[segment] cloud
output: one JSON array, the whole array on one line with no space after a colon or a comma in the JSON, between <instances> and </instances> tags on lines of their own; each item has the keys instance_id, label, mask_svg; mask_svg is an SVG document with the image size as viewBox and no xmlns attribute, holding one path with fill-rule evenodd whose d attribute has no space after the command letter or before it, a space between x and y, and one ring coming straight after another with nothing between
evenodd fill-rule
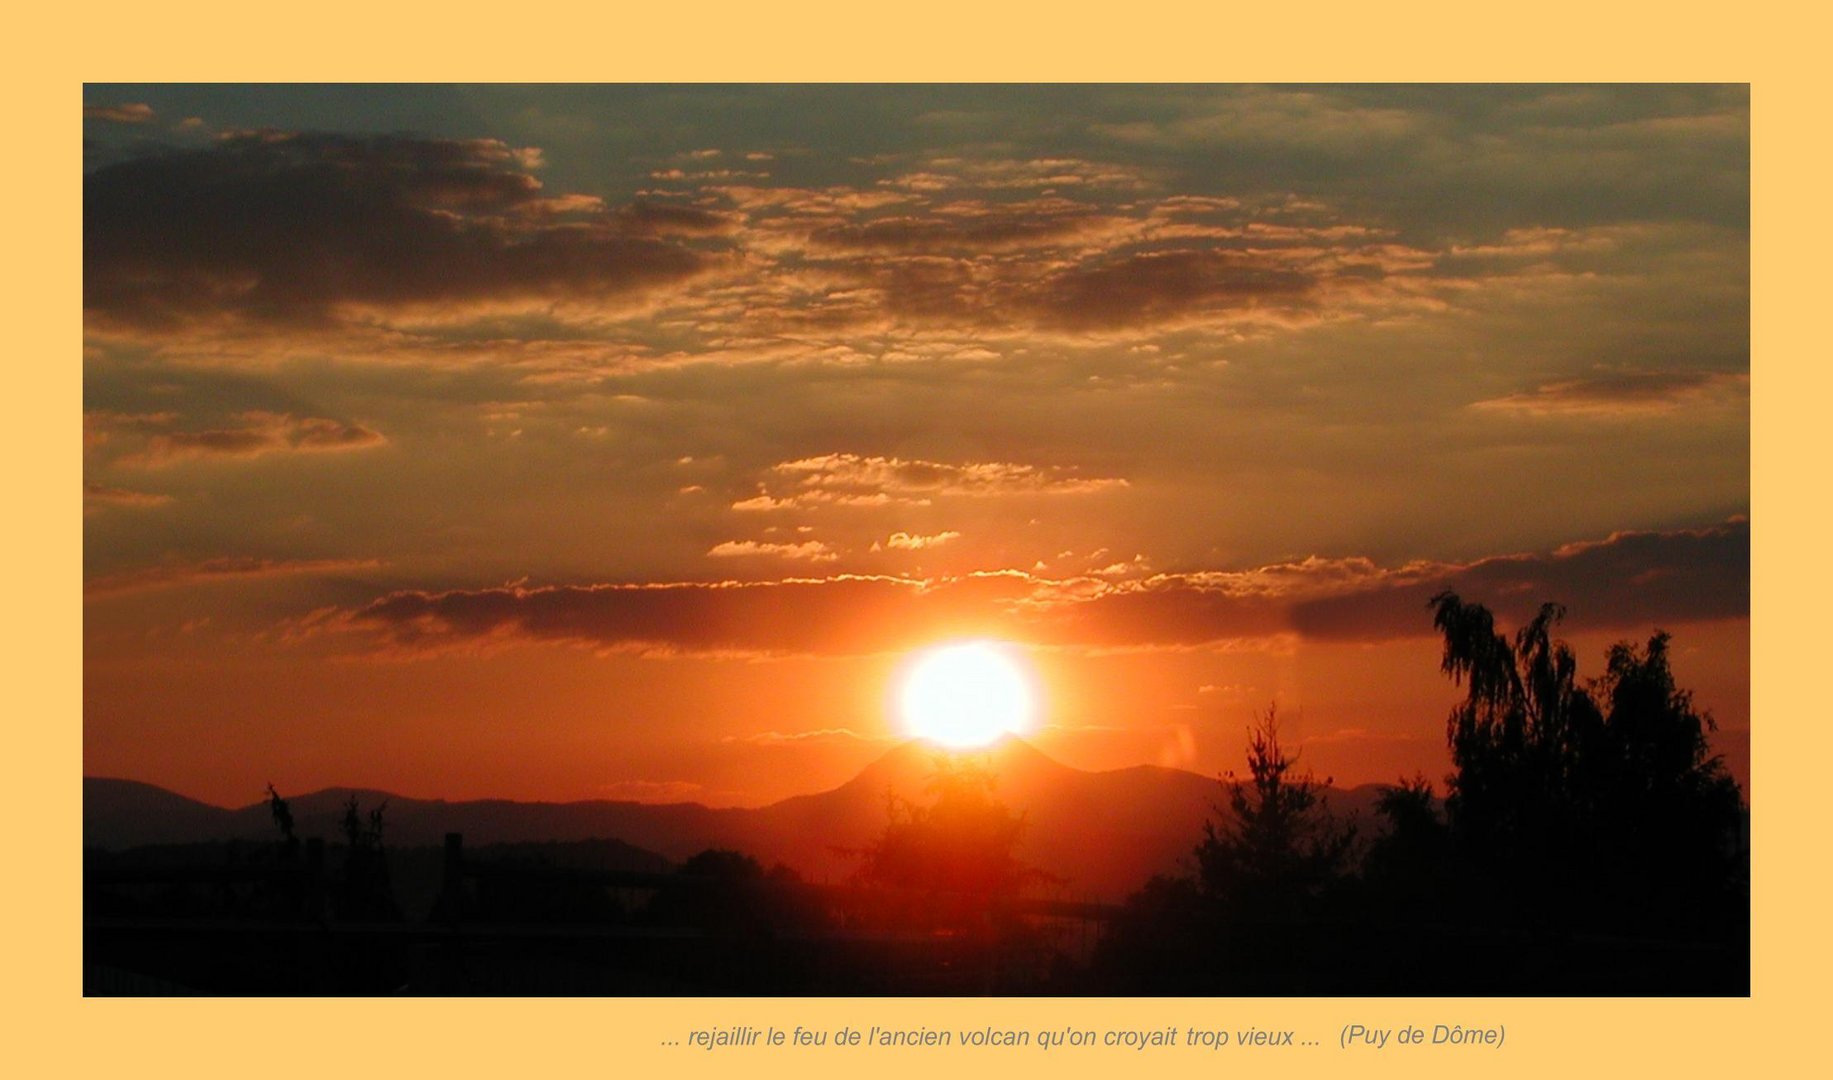
<instances>
[{"instance_id":1,"label":"cloud","mask_svg":"<svg viewBox=\"0 0 1833 1080\"><path fill-rule=\"evenodd\" d=\"M178 412L168 411L132 413L113 410L87 410L83 418L85 448L102 446L113 442L122 433L135 434L170 425L178 420Z\"/></svg>"},{"instance_id":2,"label":"cloud","mask_svg":"<svg viewBox=\"0 0 1833 1080\"><path fill-rule=\"evenodd\" d=\"M765 185L764 178L668 171L680 190L645 192L620 207L588 194L548 192L535 174L540 152L496 141L242 131L207 147L134 157L90 172L85 193L86 308L92 332L169 336L186 328L188 349L204 348L205 329L229 336L218 351L268 357L244 332L339 332L321 347L423 363L449 358L569 367L577 378L647 363L857 362L864 347L880 358L947 360L962 344L1027 346L1043 335L1089 345L1091 336L1149 338L1171 333L1271 333L1335 319L1380 317L1443 307L1476 276L1520 274L1519 258L1498 270L1492 248L1527 256L1558 239L1560 251L1608 254L1579 232L1547 226L1442 247L1401 242L1386 222L1347 220L1327 204L1277 192L1234 195L1163 189L1173 174L1076 157L924 157L921 169L816 188ZM928 349L917 335L954 333L953 349ZM896 347L861 339L896 334Z\"/></svg>"},{"instance_id":3,"label":"cloud","mask_svg":"<svg viewBox=\"0 0 1833 1080\"><path fill-rule=\"evenodd\" d=\"M918 550L942 545L960 537L960 532L949 530L933 535L924 535L912 534L900 531L892 534L884 543L884 547L888 549ZM875 542L874 549L879 548Z\"/></svg>"},{"instance_id":4,"label":"cloud","mask_svg":"<svg viewBox=\"0 0 1833 1080\"><path fill-rule=\"evenodd\" d=\"M371 313L575 302L601 306L700 273L710 257L654 234L693 227L701 218L650 206L610 215L576 199L551 200L532 171L539 154L496 141L256 132L228 136L206 149L171 151L108 165L86 175L84 189L85 308L91 320L114 326L161 328L201 320L237 319L256 324L322 325Z\"/></svg>"},{"instance_id":5,"label":"cloud","mask_svg":"<svg viewBox=\"0 0 1833 1080\"><path fill-rule=\"evenodd\" d=\"M1341 221L1324 207L1306 208L1302 219L1281 219L1288 206L1246 205L1239 199L1179 194L1102 204L1050 194L1011 202L942 196L962 183L959 176L920 172L889 180L905 192L888 205L854 189L707 188L745 222L735 238L770 271L753 277L740 291L750 332L802 335L910 329L970 329L982 340L1035 338L1040 333L1066 336L1295 325L1380 310L1406 310L1454 283L1435 278L1435 253L1396 242L1391 232L1372 224Z\"/></svg>"},{"instance_id":6,"label":"cloud","mask_svg":"<svg viewBox=\"0 0 1833 1080\"><path fill-rule=\"evenodd\" d=\"M1249 570L1162 574L1139 580L1049 579L1014 571L920 580L854 575L762 582L620 584L391 593L363 607L336 611L316 626L368 636L382 655L408 655L536 642L566 643L605 651L758 655L854 655L899 651L947 637L993 637L1050 647L1099 650L1209 647L1244 642L1388 640L1432 635L1427 599L1445 589L1490 606L1504 622L1524 620L1546 600L1568 603L1574 627L1638 630L1669 622L1748 617L1749 539L1747 523L1735 521L1706 529L1620 534L1539 554L1498 556L1467 563L1416 563L1384 568L1364 559L1313 559Z\"/></svg>"},{"instance_id":7,"label":"cloud","mask_svg":"<svg viewBox=\"0 0 1833 1080\"><path fill-rule=\"evenodd\" d=\"M872 156L855 146L823 163L795 148L682 150L662 123L632 160L607 159L544 127L598 194L543 186L539 151L497 141L253 131L150 153L134 142L85 178L86 305L91 333L183 338L190 358L274 360L309 329L337 338L311 344L347 356L545 366L582 380L654 366L796 362L836 366L888 359L950 362L965 342L1011 354L1041 343L1081 347L1209 335L1218 346L1347 318L1388 326L1417 313L1485 302L1472 285L1503 280L1528 290L1545 262L1598 288L1649 265L1636 231L1670 232L1708 205L1738 210L1732 229L1680 237L1663 273L1737 286L1738 274L1685 261L1706 252L1740 255L1747 235L1747 92L1736 88L1468 88L1450 96L1417 87L1266 88L1170 87L1044 94L1091 109L1071 130L1040 126L1003 91L967 111L916 106L917 139L927 116L973 115L981 137ZM795 185L716 166L775 155L796 160ZM616 179L653 166L670 182L616 205ZM811 87L783 98L826 108L831 91ZM953 334L952 348L930 347L929 334Z\"/></svg>"},{"instance_id":8,"label":"cloud","mask_svg":"<svg viewBox=\"0 0 1833 1080\"><path fill-rule=\"evenodd\" d=\"M262 411L251 411L238 414L243 426L191 431L161 432L147 436L143 448L118 459L119 463L155 468L187 460L214 458L250 458L278 452L324 452L362 449L384 444L384 436L366 427L322 417L299 417Z\"/></svg>"},{"instance_id":9,"label":"cloud","mask_svg":"<svg viewBox=\"0 0 1833 1080\"><path fill-rule=\"evenodd\" d=\"M1520 623L1547 601L1565 603L1573 626L1600 628L1643 627L1673 622L1748 617L1750 593L1750 540L1748 522L1738 520L1707 528L1661 532L1618 532L1604 539L1565 545L1549 553L1499 556L1441 570L1398 573L1368 589L1306 600L1292 609L1293 626L1309 638L1335 640L1369 640L1404 637L1414 632L1412 618L1436 592L1449 590L1494 609L1500 619Z\"/></svg>"},{"instance_id":10,"label":"cloud","mask_svg":"<svg viewBox=\"0 0 1833 1080\"><path fill-rule=\"evenodd\" d=\"M1095 132L1121 143L1176 148L1207 144L1235 147L1272 145L1299 148L1312 153L1343 157L1360 156L1388 145L1408 140L1430 131L1431 116L1400 107L1363 103L1351 99L1352 91L1321 91L1279 87L1238 87L1225 94L1203 94L1184 114L1164 121L1137 121L1096 124Z\"/></svg>"},{"instance_id":11,"label":"cloud","mask_svg":"<svg viewBox=\"0 0 1833 1080\"><path fill-rule=\"evenodd\" d=\"M1064 157L1044 157L1024 159L950 157L930 158L921 171L881 181L883 185L920 190L944 190L955 187L991 190L1096 187L1128 190L1146 187L1147 183L1139 167Z\"/></svg>"},{"instance_id":12,"label":"cloud","mask_svg":"<svg viewBox=\"0 0 1833 1080\"><path fill-rule=\"evenodd\" d=\"M234 556L193 562L158 565L91 578L84 583L85 598L109 597L124 594L223 582L235 582L301 575L337 574L378 568L382 563L373 559L328 558L316 559L273 559L256 557Z\"/></svg>"},{"instance_id":13,"label":"cloud","mask_svg":"<svg viewBox=\"0 0 1833 1080\"><path fill-rule=\"evenodd\" d=\"M706 555L720 558L765 556L814 562L828 562L837 560L838 556L824 543L817 541L809 541L793 544L774 543L745 540L722 542L709 550Z\"/></svg>"},{"instance_id":14,"label":"cloud","mask_svg":"<svg viewBox=\"0 0 1833 1080\"><path fill-rule=\"evenodd\" d=\"M144 103L123 103L107 105L85 105L83 109L84 118L116 123L133 124L149 123L157 117L152 107Z\"/></svg>"},{"instance_id":15,"label":"cloud","mask_svg":"<svg viewBox=\"0 0 1833 1080\"><path fill-rule=\"evenodd\" d=\"M86 482L84 486L85 513L89 513L109 507L139 509L153 508L170 504L174 500L171 495L145 492Z\"/></svg>"},{"instance_id":16,"label":"cloud","mask_svg":"<svg viewBox=\"0 0 1833 1080\"><path fill-rule=\"evenodd\" d=\"M733 510L763 511L824 506L928 505L937 497L990 497L1012 495L1061 495L1084 494L1127 487L1126 479L1078 476L1073 470L1008 462L949 463L847 453L833 453L779 463L770 470L780 481L781 494L773 495L766 484L757 496L734 502Z\"/></svg>"},{"instance_id":17,"label":"cloud","mask_svg":"<svg viewBox=\"0 0 1833 1080\"><path fill-rule=\"evenodd\" d=\"M637 232L659 235L712 235L731 232L736 228L736 223L731 216L697 207L639 200L619 208L614 215L617 220Z\"/></svg>"},{"instance_id":18,"label":"cloud","mask_svg":"<svg viewBox=\"0 0 1833 1080\"><path fill-rule=\"evenodd\" d=\"M1744 401L1748 398L1749 378L1745 373L1630 371L1595 377L1548 383L1531 390L1473 403L1472 408L1495 412L1526 415L1607 418L1659 414L1694 405Z\"/></svg>"},{"instance_id":19,"label":"cloud","mask_svg":"<svg viewBox=\"0 0 1833 1080\"><path fill-rule=\"evenodd\" d=\"M1216 684L1204 684L1198 687L1197 693L1204 697L1217 697L1229 701L1239 701L1244 700L1248 691L1256 688L1237 684L1220 685Z\"/></svg>"},{"instance_id":20,"label":"cloud","mask_svg":"<svg viewBox=\"0 0 1833 1080\"><path fill-rule=\"evenodd\" d=\"M923 214L881 217L858 223L845 223L815 230L809 238L816 247L846 251L985 252L1049 246L1119 224L1116 220L1097 213L1094 207L1064 200L1039 200L1028 203L999 205L965 203L932 209Z\"/></svg>"},{"instance_id":21,"label":"cloud","mask_svg":"<svg viewBox=\"0 0 1833 1080\"><path fill-rule=\"evenodd\" d=\"M1073 267L1051 277L1034 300L1035 309L1049 322L1067 328L1088 329L1147 325L1195 315L1261 310L1298 311L1314 305L1319 281L1314 274L1282 264L1280 259L1220 250L1186 250L1131 255L1111 262Z\"/></svg>"},{"instance_id":22,"label":"cloud","mask_svg":"<svg viewBox=\"0 0 1833 1080\"><path fill-rule=\"evenodd\" d=\"M749 583L738 582L490 588L436 593L413 590L388 594L361 608L314 619L312 629L339 629L379 635L384 653L403 655L544 641L644 653L746 654L860 654L903 648L929 638L987 629L988 607L1000 598L1017 599L1028 590L1023 577L1002 575L956 579L935 587L899 578L844 575L828 578Z\"/></svg>"}]
</instances>

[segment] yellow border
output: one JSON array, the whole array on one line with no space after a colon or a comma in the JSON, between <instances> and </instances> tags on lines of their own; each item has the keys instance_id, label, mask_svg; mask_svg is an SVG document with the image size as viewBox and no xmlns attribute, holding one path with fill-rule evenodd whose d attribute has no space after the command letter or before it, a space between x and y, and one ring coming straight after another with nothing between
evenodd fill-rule
<instances>
[{"instance_id":1,"label":"yellow border","mask_svg":"<svg viewBox=\"0 0 1833 1080\"><path fill-rule=\"evenodd\" d=\"M1808 323L1823 308L1820 148L1824 23L1793 22L1782 4L1692 11L1674 4L1551 3L1516 9L1436 4L1315 3L1291 6L935 2L919 5L763 4L462 7L364 2L293 6L106 4L39 6L14 15L15 65L6 77L9 221L23 236L8 246L9 369L20 382L5 423L11 579L20 598L4 620L13 752L5 757L5 913L12 940L3 974L10 1042L49 1074L509 1076L819 1072L883 1076L984 1075L1025 1067L1105 1075L1124 1068L1173 1075L1356 1069L1358 1075L1544 1075L1554 1067L1586 1074L1632 1067L1652 1075L1730 1075L1771 1058L1792 1075L1829 1056L1820 1046L1824 894L1817 888L1828 725L1812 640L1826 592L1815 571L1826 452L1818 445L1826 347ZM79 436L80 223L78 105L82 81L186 80L801 81L1675 80L1752 82L1754 118L1753 754L1756 865L1754 997L1747 1001L814 1001L83 1001L78 970L81 675ZM695 1024L854 1026L876 1023L1044 1027L1285 1026L1330 1043L1342 1023L1508 1025L1503 1050L1343 1052L1325 1048L1273 1052L838 1052L690 1051L661 1045Z\"/></svg>"}]
</instances>

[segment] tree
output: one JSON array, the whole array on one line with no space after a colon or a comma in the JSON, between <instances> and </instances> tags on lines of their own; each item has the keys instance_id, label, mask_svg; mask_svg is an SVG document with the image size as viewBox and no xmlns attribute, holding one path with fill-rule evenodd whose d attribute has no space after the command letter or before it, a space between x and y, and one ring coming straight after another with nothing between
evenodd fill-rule
<instances>
[{"instance_id":1,"label":"tree","mask_svg":"<svg viewBox=\"0 0 1833 1080\"><path fill-rule=\"evenodd\" d=\"M1012 911L1012 903L1028 886L1057 880L1019 860L1016 853L1025 825L1023 818L993 796L994 778L987 768L961 757L938 753L927 789L933 798L926 806L894 795L888 802L888 822L873 845L852 853L860 860L853 879L872 890L862 896L856 916L869 923L904 930L924 930L954 935L1005 951L1041 949L1042 936Z\"/></svg>"},{"instance_id":2,"label":"tree","mask_svg":"<svg viewBox=\"0 0 1833 1080\"><path fill-rule=\"evenodd\" d=\"M1748 900L1736 894L1744 875L1738 841L1742 814L1742 797L1719 756L1711 754L1707 734L1715 728L1711 715L1695 712L1690 692L1678 689L1669 666L1668 635L1657 631L1642 649L1623 641L1610 648L1605 674L1587 687L1604 716L1602 737L1589 749L1585 789L1598 843L1596 858L1609 871L1619 913L1641 920L1663 919L1673 931L1703 915L1716 918L1715 901L1735 903ZM1690 897L1688 903L1661 905L1650 911L1643 894L1650 892L1665 898Z\"/></svg>"},{"instance_id":3,"label":"tree","mask_svg":"<svg viewBox=\"0 0 1833 1080\"><path fill-rule=\"evenodd\" d=\"M363 815L356 796L352 793L347 801L339 824L346 841L344 872L337 899L338 915L345 918L394 920L401 916L394 898L382 840L386 799Z\"/></svg>"},{"instance_id":4,"label":"tree","mask_svg":"<svg viewBox=\"0 0 1833 1080\"><path fill-rule=\"evenodd\" d=\"M989 897L1015 895L1027 883L1043 876L1019 862L1015 853L1024 826L1023 819L992 796L994 780L987 768L939 754L935 771L926 788L935 798L927 807L905 799L893 796L888 807L889 822L876 843L861 853L860 881L887 888L940 891Z\"/></svg>"},{"instance_id":5,"label":"tree","mask_svg":"<svg viewBox=\"0 0 1833 1080\"><path fill-rule=\"evenodd\" d=\"M1422 774L1383 789L1376 803L1376 812L1387 825L1369 844L1361 866L1365 901L1373 910L1368 914L1394 921L1416 921L1442 899L1448 870L1449 842L1447 826L1438 812L1432 785Z\"/></svg>"},{"instance_id":6,"label":"tree","mask_svg":"<svg viewBox=\"0 0 1833 1080\"><path fill-rule=\"evenodd\" d=\"M269 782L266 789L269 797L268 802L271 816L282 837L280 848L280 857L289 862L296 858L300 843L295 833L295 822L288 803L280 796L273 784Z\"/></svg>"},{"instance_id":7,"label":"tree","mask_svg":"<svg viewBox=\"0 0 1833 1080\"><path fill-rule=\"evenodd\" d=\"M1433 597L1434 623L1445 641L1441 670L1468 689L1466 700L1453 707L1446 729L1455 769L1446 808L1475 844L1523 851L1535 848L1577 822L1562 820L1574 809L1566 795L1580 779L1573 773L1580 760L1579 748L1596 742L1603 722L1592 700L1576 685L1576 663L1568 646L1552 638L1551 629L1566 615L1563 607L1548 602L1511 642L1495 629L1492 614L1480 605L1467 605L1448 591Z\"/></svg>"},{"instance_id":8,"label":"tree","mask_svg":"<svg viewBox=\"0 0 1833 1080\"><path fill-rule=\"evenodd\" d=\"M1691 695L1677 688L1669 665L1668 634L1657 631L1641 649L1624 641L1609 649L1605 675L1580 685L1571 648L1551 635L1566 610L1549 602L1510 641L1495 629L1492 613L1449 592L1433 597L1434 623L1445 639L1442 669L1468 691L1449 716L1446 730L1454 765L1447 805L1449 824L1462 861L1493 886L1485 900L1512 915L1558 925L1613 923L1612 927L1671 925L1689 909L1710 909L1732 868L1740 802L1736 787L1707 744L1712 718L1694 711Z\"/></svg>"},{"instance_id":9,"label":"tree","mask_svg":"<svg viewBox=\"0 0 1833 1080\"><path fill-rule=\"evenodd\" d=\"M1207 895L1218 899L1236 916L1252 918L1291 917L1313 908L1323 892L1339 878L1355 838L1354 826L1340 826L1329 812L1319 785L1309 773L1293 773L1298 756L1288 755L1280 744L1276 709L1270 708L1249 735L1247 781L1228 773L1228 809L1222 822L1206 821L1204 838L1196 850L1200 886Z\"/></svg>"},{"instance_id":10,"label":"tree","mask_svg":"<svg viewBox=\"0 0 1833 1080\"><path fill-rule=\"evenodd\" d=\"M1321 933L1318 928L1343 912L1337 902L1356 831L1331 815L1322 788L1329 783L1297 771L1298 758L1281 744L1276 709L1269 708L1248 735L1246 779L1226 773L1227 806L1217 807L1218 819L1205 822L1203 837L1194 850L1195 878L1155 878L1128 899L1102 941L1094 963L1100 977L1129 992L1160 994L1215 994L1308 993L1336 987L1334 969L1346 943L1339 933Z\"/></svg>"}]
</instances>

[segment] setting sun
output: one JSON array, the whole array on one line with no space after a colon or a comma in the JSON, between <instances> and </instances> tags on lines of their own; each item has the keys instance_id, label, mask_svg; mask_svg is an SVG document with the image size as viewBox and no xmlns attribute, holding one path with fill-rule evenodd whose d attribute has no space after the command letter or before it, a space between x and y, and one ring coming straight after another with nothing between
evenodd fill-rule
<instances>
[{"instance_id":1,"label":"setting sun","mask_svg":"<svg viewBox=\"0 0 1833 1080\"><path fill-rule=\"evenodd\" d=\"M1018 661L1006 647L991 641L972 641L937 648L922 655L906 675L900 701L903 720L909 734L950 747L983 746L1008 733L1017 733L1028 727L1033 705L1031 689Z\"/></svg>"}]
</instances>

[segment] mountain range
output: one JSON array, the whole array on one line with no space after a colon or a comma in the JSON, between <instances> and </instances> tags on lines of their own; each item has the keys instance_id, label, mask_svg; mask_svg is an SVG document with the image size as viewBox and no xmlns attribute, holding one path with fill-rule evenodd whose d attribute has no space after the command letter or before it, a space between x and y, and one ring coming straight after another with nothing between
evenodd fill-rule
<instances>
[{"instance_id":1,"label":"mountain range","mask_svg":"<svg viewBox=\"0 0 1833 1080\"><path fill-rule=\"evenodd\" d=\"M385 841L399 847L438 845L447 832L460 832L469 845L612 838L678 862L706 848L736 848L768 864L783 862L813 880L843 881L857 864L849 852L869 846L884 829L893 797L925 805L939 751L914 740L894 748L838 788L753 808L712 808L696 803L658 804L603 800L556 803L497 800L421 800L373 790L331 788L287 798L299 835L336 837L346 801L354 794L365 811L386 799ZM1144 765L1110 771L1085 771L1061 764L1015 737L968 756L991 772L994 797L1024 817L1017 856L1025 863L1061 879L1066 897L1120 900L1154 874L1181 870L1227 793L1217 779L1178 769ZM84 781L84 845L114 850L159 844L272 839L277 835L265 800L235 810L204 803L147 783L87 776ZM1348 789L1325 789L1332 813L1372 829L1378 784Z\"/></svg>"}]
</instances>

